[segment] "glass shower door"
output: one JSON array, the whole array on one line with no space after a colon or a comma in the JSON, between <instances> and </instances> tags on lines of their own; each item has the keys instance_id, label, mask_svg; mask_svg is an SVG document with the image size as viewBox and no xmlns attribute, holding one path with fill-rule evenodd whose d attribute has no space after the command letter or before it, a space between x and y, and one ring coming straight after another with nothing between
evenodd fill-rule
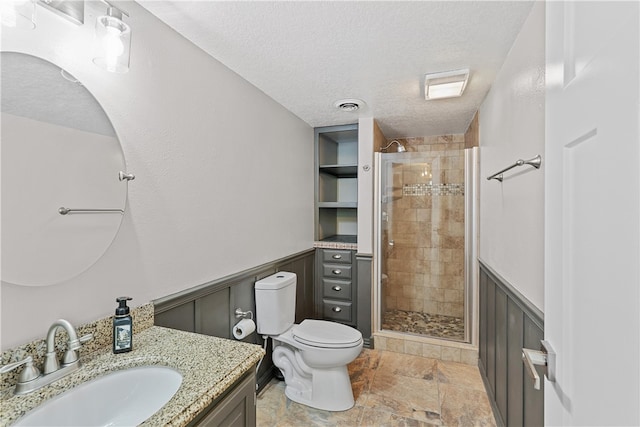
<instances>
[{"instance_id":1,"label":"glass shower door","mask_svg":"<svg viewBox=\"0 0 640 427\"><path fill-rule=\"evenodd\" d=\"M465 211L464 188L464 150L450 150L444 149L419 152L380 154L378 192L378 240L379 300L380 328L386 330L466 342L465 329Z\"/></svg>"}]
</instances>

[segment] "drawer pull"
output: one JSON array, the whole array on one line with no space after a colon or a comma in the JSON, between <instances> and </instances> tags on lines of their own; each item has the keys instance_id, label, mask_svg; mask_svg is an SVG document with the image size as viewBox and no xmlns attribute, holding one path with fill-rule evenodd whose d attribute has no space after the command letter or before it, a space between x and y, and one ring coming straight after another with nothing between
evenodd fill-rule
<instances>
[{"instance_id":1,"label":"drawer pull","mask_svg":"<svg viewBox=\"0 0 640 427\"><path fill-rule=\"evenodd\" d=\"M332 269L332 273L336 275L339 275L343 272L339 269L334 269L333 271Z\"/></svg>"},{"instance_id":2,"label":"drawer pull","mask_svg":"<svg viewBox=\"0 0 640 427\"><path fill-rule=\"evenodd\" d=\"M334 307L333 306L332 311L338 313L342 311L343 310L339 307Z\"/></svg>"},{"instance_id":3,"label":"drawer pull","mask_svg":"<svg viewBox=\"0 0 640 427\"><path fill-rule=\"evenodd\" d=\"M342 259L342 255L338 254L335 254L331 257L334 259Z\"/></svg>"},{"instance_id":4,"label":"drawer pull","mask_svg":"<svg viewBox=\"0 0 640 427\"><path fill-rule=\"evenodd\" d=\"M333 286L332 289L332 290L337 291L341 291L342 289L341 287L336 285L337 286Z\"/></svg>"}]
</instances>

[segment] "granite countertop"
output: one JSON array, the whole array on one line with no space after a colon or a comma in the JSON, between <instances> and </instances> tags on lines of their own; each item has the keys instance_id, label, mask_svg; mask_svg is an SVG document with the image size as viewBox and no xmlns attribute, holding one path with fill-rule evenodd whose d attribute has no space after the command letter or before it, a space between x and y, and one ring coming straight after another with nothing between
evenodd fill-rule
<instances>
[{"instance_id":1,"label":"granite countertop","mask_svg":"<svg viewBox=\"0 0 640 427\"><path fill-rule=\"evenodd\" d=\"M357 250L357 236L353 235L335 235L314 242L314 248L334 249Z\"/></svg>"},{"instance_id":2,"label":"granite countertop","mask_svg":"<svg viewBox=\"0 0 640 427\"><path fill-rule=\"evenodd\" d=\"M160 410L142 424L152 426L158 425L185 426L256 364L264 354L264 350L258 345L160 327L152 326L134 335L133 350L127 353L113 354L110 347L100 349L86 356L81 356L81 368L60 380L38 390L22 396L13 396L13 387L0 391L0 426L10 425L20 417L46 400L64 392L77 385L110 372L139 366L160 365L173 368L182 374L183 378L181 386L171 400Z\"/></svg>"}]
</instances>

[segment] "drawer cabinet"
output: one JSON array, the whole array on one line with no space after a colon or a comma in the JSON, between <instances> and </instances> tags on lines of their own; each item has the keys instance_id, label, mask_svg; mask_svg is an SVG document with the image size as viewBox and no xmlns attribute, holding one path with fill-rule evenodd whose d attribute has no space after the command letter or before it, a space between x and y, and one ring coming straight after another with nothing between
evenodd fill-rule
<instances>
[{"instance_id":1,"label":"drawer cabinet","mask_svg":"<svg viewBox=\"0 0 640 427\"><path fill-rule=\"evenodd\" d=\"M352 302L344 302L336 301L324 300L323 307L323 314L325 319L349 324L353 323L352 312Z\"/></svg>"},{"instance_id":2,"label":"drawer cabinet","mask_svg":"<svg viewBox=\"0 0 640 427\"><path fill-rule=\"evenodd\" d=\"M354 263L355 259L354 251L348 250L326 249L317 249L316 256L317 267L316 288L316 309L318 318L339 322L352 326L356 326L356 287L353 283L356 283Z\"/></svg>"},{"instance_id":3,"label":"drawer cabinet","mask_svg":"<svg viewBox=\"0 0 640 427\"><path fill-rule=\"evenodd\" d=\"M352 265L347 265L331 264L323 263L323 277L327 277L345 279L351 280L352 276Z\"/></svg>"},{"instance_id":4,"label":"drawer cabinet","mask_svg":"<svg viewBox=\"0 0 640 427\"><path fill-rule=\"evenodd\" d=\"M337 280L326 278L322 278L323 297L330 299L344 300L351 301L352 299L352 282L348 281L341 280Z\"/></svg>"},{"instance_id":5,"label":"drawer cabinet","mask_svg":"<svg viewBox=\"0 0 640 427\"><path fill-rule=\"evenodd\" d=\"M352 264L352 251L348 250L340 250L326 249L322 249L322 256L323 262L327 262L329 263L334 262L345 263Z\"/></svg>"}]
</instances>

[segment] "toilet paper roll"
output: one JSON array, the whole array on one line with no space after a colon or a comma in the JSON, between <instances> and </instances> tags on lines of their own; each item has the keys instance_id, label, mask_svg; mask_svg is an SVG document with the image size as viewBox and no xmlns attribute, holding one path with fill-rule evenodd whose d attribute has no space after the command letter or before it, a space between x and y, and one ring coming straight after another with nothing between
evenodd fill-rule
<instances>
[{"instance_id":1,"label":"toilet paper roll","mask_svg":"<svg viewBox=\"0 0 640 427\"><path fill-rule=\"evenodd\" d=\"M255 322L250 319L244 319L239 322L233 327L233 335L236 339L241 340L243 339L255 331L256 327Z\"/></svg>"}]
</instances>

